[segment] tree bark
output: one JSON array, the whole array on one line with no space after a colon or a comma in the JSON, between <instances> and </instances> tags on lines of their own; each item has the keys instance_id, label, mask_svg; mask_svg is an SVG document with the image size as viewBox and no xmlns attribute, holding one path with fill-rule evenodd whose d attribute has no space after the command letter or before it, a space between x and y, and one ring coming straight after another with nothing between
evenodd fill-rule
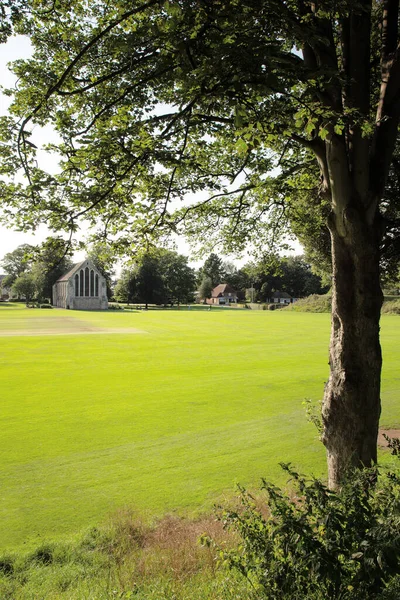
<instances>
[{"instance_id":1,"label":"tree bark","mask_svg":"<svg viewBox=\"0 0 400 600\"><path fill-rule=\"evenodd\" d=\"M377 460L377 440L380 411L380 381L382 360L379 336L379 324L382 301L379 272L379 225L368 222L364 207L352 204L342 212L339 225L337 216L333 217L329 225L331 235L333 268L331 337L330 344L330 376L325 389L322 411L324 429L322 440L327 449L329 486L333 489L338 487L349 467L369 466Z\"/></svg>"}]
</instances>

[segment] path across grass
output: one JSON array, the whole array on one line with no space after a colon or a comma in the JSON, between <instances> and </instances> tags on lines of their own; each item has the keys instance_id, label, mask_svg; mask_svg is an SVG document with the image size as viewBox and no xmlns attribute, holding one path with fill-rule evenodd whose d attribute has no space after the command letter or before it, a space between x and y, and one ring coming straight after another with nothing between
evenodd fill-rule
<instances>
[{"instance_id":1,"label":"path across grass","mask_svg":"<svg viewBox=\"0 0 400 600\"><path fill-rule=\"evenodd\" d=\"M189 514L207 510L225 493L232 494L236 482L254 486L262 476L282 482L279 461L290 461L307 473L322 474L325 468L325 456L313 426L306 421L302 404L304 398L320 399L328 372L329 315L260 311L79 312L75 311L14 309L3 306L0 311L1 434L0 439L0 547L6 547L71 533L99 521L122 506L131 506L150 516L172 511ZM382 318L382 336L384 356L382 423L395 426L400 422L398 403L399 381L397 369L400 320L397 316Z\"/></svg>"}]
</instances>

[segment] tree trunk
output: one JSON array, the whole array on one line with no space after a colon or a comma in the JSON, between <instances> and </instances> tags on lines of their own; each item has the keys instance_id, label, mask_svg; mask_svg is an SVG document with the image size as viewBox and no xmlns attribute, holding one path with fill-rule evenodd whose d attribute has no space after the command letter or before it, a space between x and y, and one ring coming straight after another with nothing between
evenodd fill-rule
<instances>
[{"instance_id":1,"label":"tree trunk","mask_svg":"<svg viewBox=\"0 0 400 600\"><path fill-rule=\"evenodd\" d=\"M377 440L380 411L380 381L382 361L379 337L379 320L383 296L380 285L379 270L379 228L376 223L368 223L365 210L352 207L342 212L340 229L333 218L330 227L332 246L333 278L332 291L332 319L330 349L330 376L325 389L322 411L324 430L322 439L327 449L329 488L337 488L349 467L369 466L377 460Z\"/></svg>"}]
</instances>

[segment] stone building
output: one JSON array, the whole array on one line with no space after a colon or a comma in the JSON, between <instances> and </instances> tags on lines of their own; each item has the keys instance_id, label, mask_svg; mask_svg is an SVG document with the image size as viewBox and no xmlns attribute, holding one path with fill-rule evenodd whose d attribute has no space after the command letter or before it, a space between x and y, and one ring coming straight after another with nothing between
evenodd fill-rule
<instances>
[{"instance_id":1,"label":"stone building","mask_svg":"<svg viewBox=\"0 0 400 600\"><path fill-rule=\"evenodd\" d=\"M87 259L82 262L73 266L71 270L57 280L53 287L53 306L63 308L79 310L104 310L108 308L106 280L90 260Z\"/></svg>"}]
</instances>

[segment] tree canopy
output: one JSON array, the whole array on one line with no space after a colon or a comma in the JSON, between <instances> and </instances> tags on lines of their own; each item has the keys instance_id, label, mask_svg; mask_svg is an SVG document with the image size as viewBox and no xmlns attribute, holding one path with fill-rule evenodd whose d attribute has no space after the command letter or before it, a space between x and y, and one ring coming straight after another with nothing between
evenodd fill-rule
<instances>
[{"instance_id":1,"label":"tree canopy","mask_svg":"<svg viewBox=\"0 0 400 600\"><path fill-rule=\"evenodd\" d=\"M33 261L33 256L34 246L27 244L22 244L12 251L5 254L3 258L0 262L2 269L6 272L7 276L3 283L6 287L12 285L17 277L30 269Z\"/></svg>"},{"instance_id":2,"label":"tree canopy","mask_svg":"<svg viewBox=\"0 0 400 600\"><path fill-rule=\"evenodd\" d=\"M254 286L255 294L255 299L264 302L269 300L274 292L278 291L287 293L294 298L300 298L308 296L312 294L322 294L328 292L328 287L323 286L320 278L311 271L310 264L306 262L303 256L287 257L281 257L273 255L266 255L260 260L255 262L247 263L242 269L243 273L247 276L246 287L249 288Z\"/></svg>"},{"instance_id":3,"label":"tree canopy","mask_svg":"<svg viewBox=\"0 0 400 600\"><path fill-rule=\"evenodd\" d=\"M58 278L70 269L72 265L70 253L66 253L65 246L65 241L60 237L49 237L42 244L35 246L24 244L19 246L13 251L6 254L0 263L8 275L2 282L5 287L12 285L13 291L18 296L25 296L30 299L36 295L41 299L52 299L52 287ZM23 291L21 286L25 287L28 291L28 295ZM13 285L18 280L18 287Z\"/></svg>"},{"instance_id":4,"label":"tree canopy","mask_svg":"<svg viewBox=\"0 0 400 600\"><path fill-rule=\"evenodd\" d=\"M212 285L214 287L221 283L223 283L225 279L226 273L225 267L223 261L219 256L212 252L205 261L203 265L199 271L199 281L202 281L205 277L211 279Z\"/></svg>"},{"instance_id":5,"label":"tree canopy","mask_svg":"<svg viewBox=\"0 0 400 600\"><path fill-rule=\"evenodd\" d=\"M145 253L136 258L134 265L125 267L115 289L115 296L119 301L152 304L170 303L171 305L182 302L192 302L195 286L195 271L187 264L187 257L170 250L160 249Z\"/></svg>"},{"instance_id":6,"label":"tree canopy","mask_svg":"<svg viewBox=\"0 0 400 600\"><path fill-rule=\"evenodd\" d=\"M34 298L36 291L36 283L34 275L32 273L24 272L16 278L12 286L12 292L15 297L24 299L28 302Z\"/></svg>"}]
</instances>

